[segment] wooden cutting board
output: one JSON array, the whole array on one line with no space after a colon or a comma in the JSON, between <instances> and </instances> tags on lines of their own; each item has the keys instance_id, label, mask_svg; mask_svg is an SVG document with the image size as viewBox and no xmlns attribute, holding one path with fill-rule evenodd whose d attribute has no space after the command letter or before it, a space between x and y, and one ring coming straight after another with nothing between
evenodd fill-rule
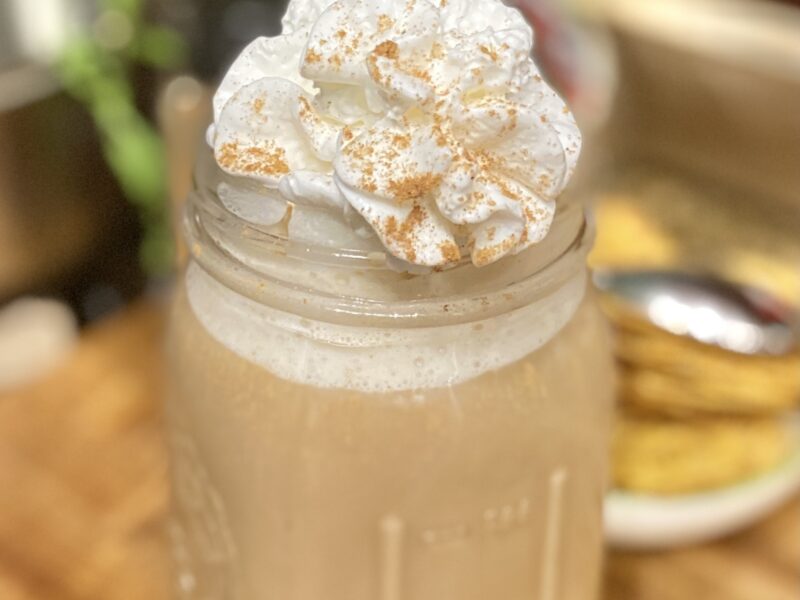
<instances>
[{"instance_id":1,"label":"wooden cutting board","mask_svg":"<svg viewBox=\"0 0 800 600\"><path fill-rule=\"evenodd\" d=\"M168 501L165 453L161 437L160 404L164 379L160 344L164 328L163 311L153 303L141 303L87 331L70 361L43 381L14 393L0 396L0 600L169 600L170 586L167 553L161 532ZM800 596L800 507L796 502L757 527L727 541L682 551L644 555L611 554L608 561L604 600L798 600Z\"/></svg>"}]
</instances>

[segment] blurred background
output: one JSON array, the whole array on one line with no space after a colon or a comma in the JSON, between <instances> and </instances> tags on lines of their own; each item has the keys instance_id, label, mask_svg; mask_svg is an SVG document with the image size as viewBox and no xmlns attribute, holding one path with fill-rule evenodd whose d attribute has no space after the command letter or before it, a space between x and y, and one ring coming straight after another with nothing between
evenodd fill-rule
<instances>
[{"instance_id":1,"label":"blurred background","mask_svg":"<svg viewBox=\"0 0 800 600\"><path fill-rule=\"evenodd\" d=\"M587 138L583 161L570 192L591 207L599 233L591 261L616 338L620 377L620 403L613 453L613 487L606 506L610 553L605 598L627 600L686 598L796 600L800 583L800 444L797 408L800 397L800 359L796 341L800 287L800 1L761 0L517 0L537 30L536 56L546 75L569 100ZM169 585L160 524L166 507L165 460L159 436L159 402L164 386L160 346L170 281L183 256L174 227L190 185L194 155L209 120L211 91L234 57L253 37L279 34L282 0L1 0L0 13L0 599L168 598Z\"/></svg>"}]
</instances>

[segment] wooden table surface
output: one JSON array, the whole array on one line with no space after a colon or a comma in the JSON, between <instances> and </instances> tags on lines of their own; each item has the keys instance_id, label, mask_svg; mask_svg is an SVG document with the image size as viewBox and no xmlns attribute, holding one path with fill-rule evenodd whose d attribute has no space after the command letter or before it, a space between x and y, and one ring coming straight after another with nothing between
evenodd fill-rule
<instances>
[{"instance_id":1,"label":"wooden table surface","mask_svg":"<svg viewBox=\"0 0 800 600\"><path fill-rule=\"evenodd\" d=\"M162 534L164 514L167 508L166 459L161 437L160 408L164 376L160 346L164 323L162 313L154 304L142 303L88 330L71 359L43 381L12 394L0 395L0 600L168 600L170 587L167 554ZM800 511L796 502L751 530L723 542L682 551L644 555L610 554L608 561L604 600L798 600L800 596Z\"/></svg>"}]
</instances>

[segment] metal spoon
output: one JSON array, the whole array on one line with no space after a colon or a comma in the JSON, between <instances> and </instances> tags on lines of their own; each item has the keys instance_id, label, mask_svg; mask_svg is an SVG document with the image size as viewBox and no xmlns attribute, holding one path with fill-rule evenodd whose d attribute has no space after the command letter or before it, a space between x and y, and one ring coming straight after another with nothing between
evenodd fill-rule
<instances>
[{"instance_id":1,"label":"metal spoon","mask_svg":"<svg viewBox=\"0 0 800 600\"><path fill-rule=\"evenodd\" d=\"M714 345L729 351L747 355L786 355L798 346L791 324L795 316L790 308L764 291L737 285L711 276L672 271L600 271L595 274L595 283L604 292L624 302L627 307L656 326L677 335L689 337L701 343Z\"/></svg>"}]
</instances>

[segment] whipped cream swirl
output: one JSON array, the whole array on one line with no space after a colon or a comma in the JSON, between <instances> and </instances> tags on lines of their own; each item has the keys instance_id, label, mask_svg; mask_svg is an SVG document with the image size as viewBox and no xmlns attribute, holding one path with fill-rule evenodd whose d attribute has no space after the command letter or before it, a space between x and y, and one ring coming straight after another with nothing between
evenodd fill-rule
<instances>
[{"instance_id":1,"label":"whipped cream swirl","mask_svg":"<svg viewBox=\"0 0 800 600\"><path fill-rule=\"evenodd\" d=\"M468 253L476 266L486 265L544 239L555 213L555 200L567 184L580 154L581 136L569 109L541 77L530 55L534 33L518 11L494 0L291 0L284 19L282 36L254 40L233 64L214 98L215 123L208 135L218 163L225 172L254 179L292 204L304 204L349 214L354 210L366 221L392 256L415 265L441 267L457 262Z\"/></svg>"}]
</instances>

